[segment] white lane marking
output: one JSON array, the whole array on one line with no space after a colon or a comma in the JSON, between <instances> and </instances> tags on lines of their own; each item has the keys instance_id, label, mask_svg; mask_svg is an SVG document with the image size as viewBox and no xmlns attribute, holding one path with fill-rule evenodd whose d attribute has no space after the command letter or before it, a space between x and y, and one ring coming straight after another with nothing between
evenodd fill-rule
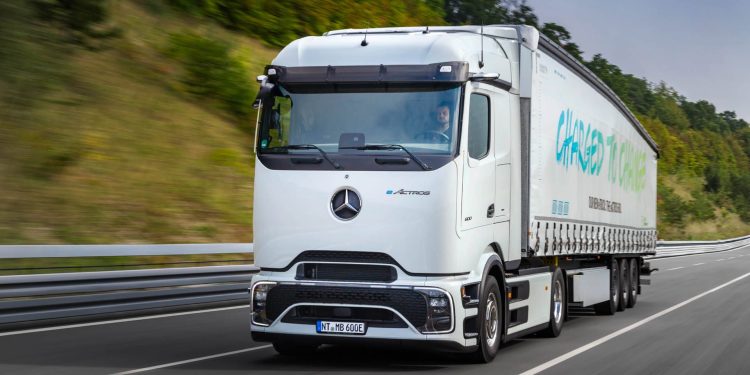
<instances>
[{"instance_id":1,"label":"white lane marking","mask_svg":"<svg viewBox=\"0 0 750 375\"><path fill-rule=\"evenodd\" d=\"M4 332L0 332L0 337L50 331L76 328L111 324L136 321L170 317L206 313L245 308L249 308L249 305L240 305L238 306L234 306L201 310L183 312L175 313L154 315L131 318L120 319L78 324L74 324L42 328Z\"/></svg>"},{"instance_id":2,"label":"white lane marking","mask_svg":"<svg viewBox=\"0 0 750 375\"><path fill-rule=\"evenodd\" d=\"M666 268L663 272L682 269L686 267L691 267L689 266L681 266L683 267L678 267L667 269ZM666 258L654 259L648 261L650 261L667 260L672 259L677 257L668 257ZM734 259L735 257L729 257L730 258L715 259L717 260L713 260L717 262L721 261ZM703 254L694 254L684 255L684 256L701 255L708 255L712 253L705 253ZM702 263L698 263L691 265L693 266L697 266L705 264L705 262L700 262ZM745 254L741 255L737 255L736 258L737 257L744 256ZM733 250L728 250L730 251L734 251L739 249L735 249ZM682 256L678 256L678 257L682 257Z\"/></svg>"},{"instance_id":3,"label":"white lane marking","mask_svg":"<svg viewBox=\"0 0 750 375\"><path fill-rule=\"evenodd\" d=\"M605 336L562 355L549 361L539 365L520 374L521 375L531 375L536 374L554 366L571 358L587 351L643 325L667 314L707 295L717 291L750 276L749 272L716 287L691 298L678 304L661 311L646 318Z\"/></svg>"},{"instance_id":4,"label":"white lane marking","mask_svg":"<svg viewBox=\"0 0 750 375\"><path fill-rule=\"evenodd\" d=\"M177 366L184 364L200 361L233 355L252 351L264 349L272 347L272 345L266 345L262 346L249 348L228 352L191 359L175 362L143 368L130 370L113 374L111 375L122 375L138 373L170 367Z\"/></svg>"}]
</instances>

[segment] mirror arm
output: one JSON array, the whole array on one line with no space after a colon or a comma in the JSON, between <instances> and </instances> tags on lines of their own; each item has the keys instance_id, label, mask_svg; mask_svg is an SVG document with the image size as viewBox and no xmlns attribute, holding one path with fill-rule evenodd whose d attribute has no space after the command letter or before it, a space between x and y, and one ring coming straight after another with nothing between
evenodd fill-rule
<instances>
[{"instance_id":1,"label":"mirror arm","mask_svg":"<svg viewBox=\"0 0 750 375\"><path fill-rule=\"evenodd\" d=\"M499 79L500 75L497 73L473 73L469 78L470 81L478 81L495 80Z\"/></svg>"},{"instance_id":2,"label":"mirror arm","mask_svg":"<svg viewBox=\"0 0 750 375\"><path fill-rule=\"evenodd\" d=\"M257 111L254 135L254 141L252 149L253 150L253 154L257 154L258 141L258 137L260 125L261 114L263 107L262 102L259 98L253 106Z\"/></svg>"}]
</instances>

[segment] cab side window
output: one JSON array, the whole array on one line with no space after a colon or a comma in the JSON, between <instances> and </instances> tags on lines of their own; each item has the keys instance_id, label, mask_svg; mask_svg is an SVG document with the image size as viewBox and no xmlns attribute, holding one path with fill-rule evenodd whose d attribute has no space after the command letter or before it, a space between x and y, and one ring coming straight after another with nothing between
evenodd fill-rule
<instances>
[{"instance_id":1,"label":"cab side window","mask_svg":"<svg viewBox=\"0 0 750 375\"><path fill-rule=\"evenodd\" d=\"M474 159L481 159L488 155L490 143L490 106L489 97L479 94L471 94L470 99L469 117L468 146L469 156Z\"/></svg>"}]
</instances>

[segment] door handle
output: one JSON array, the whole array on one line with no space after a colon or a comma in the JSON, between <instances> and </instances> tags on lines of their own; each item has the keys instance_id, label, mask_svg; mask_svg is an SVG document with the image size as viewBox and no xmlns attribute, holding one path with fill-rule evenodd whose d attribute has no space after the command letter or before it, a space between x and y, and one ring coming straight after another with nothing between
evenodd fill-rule
<instances>
[{"instance_id":1,"label":"door handle","mask_svg":"<svg viewBox=\"0 0 750 375\"><path fill-rule=\"evenodd\" d=\"M490 205L487 210L487 217L490 218L494 217L495 210L494 203Z\"/></svg>"}]
</instances>

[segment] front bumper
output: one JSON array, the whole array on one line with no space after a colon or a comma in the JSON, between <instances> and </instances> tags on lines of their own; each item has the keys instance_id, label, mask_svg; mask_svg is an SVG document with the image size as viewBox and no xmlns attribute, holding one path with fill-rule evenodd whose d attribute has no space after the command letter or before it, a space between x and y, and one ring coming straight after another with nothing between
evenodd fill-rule
<instances>
[{"instance_id":1,"label":"front bumper","mask_svg":"<svg viewBox=\"0 0 750 375\"><path fill-rule=\"evenodd\" d=\"M253 340L260 341L292 340L302 343L330 344L349 343L375 344L380 343L391 345L425 347L433 349L458 352L474 350L477 344L477 338L464 338L463 329L464 318L477 315L477 308L463 308L460 294L461 286L467 283L467 276L433 277L399 277L399 285L360 283L300 282L281 273L268 272L256 275L253 280L253 286L260 282L275 282L285 290L276 296L294 297L299 299L282 303L272 300L273 294L269 292L267 304L273 320L269 325L265 326L250 323ZM296 308L315 307L388 310L403 324L393 324L389 325L369 323L365 335L346 335L317 333L314 320L302 321L294 318ZM409 294L417 290L439 290L447 293L450 298L451 320L451 329L435 333L423 333L417 328L425 319L419 320L419 314L425 312L418 307L408 306ZM401 297L408 302L394 303L393 299L385 299L384 295ZM359 321L355 318L341 318L340 321ZM336 299L329 296L340 294L342 298Z\"/></svg>"}]
</instances>

